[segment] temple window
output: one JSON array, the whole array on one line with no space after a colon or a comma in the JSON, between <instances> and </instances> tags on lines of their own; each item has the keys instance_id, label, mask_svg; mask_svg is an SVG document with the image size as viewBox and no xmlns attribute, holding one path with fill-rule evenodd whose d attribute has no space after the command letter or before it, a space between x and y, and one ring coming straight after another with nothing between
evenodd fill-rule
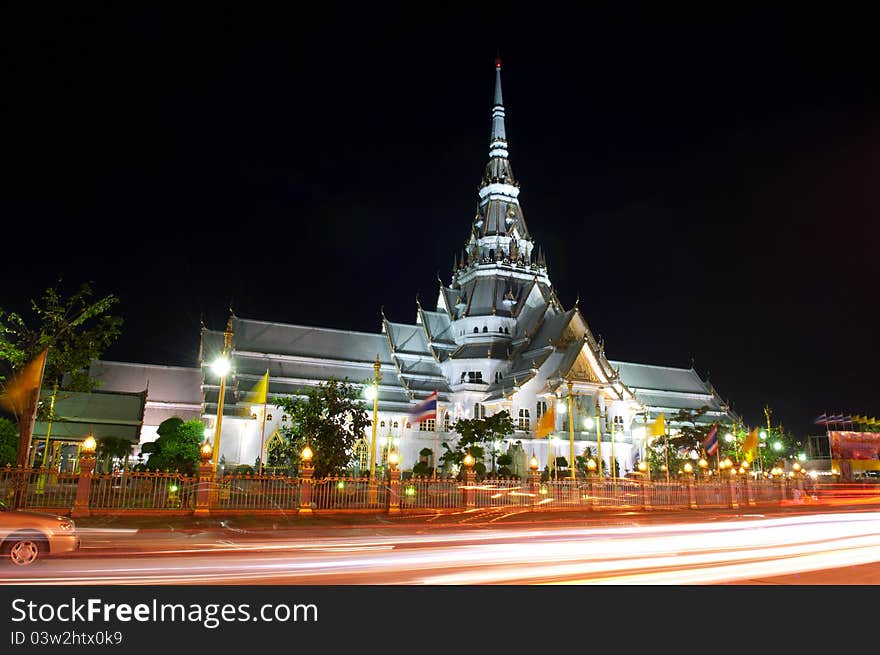
<instances>
[{"instance_id":1,"label":"temple window","mask_svg":"<svg viewBox=\"0 0 880 655\"><path fill-rule=\"evenodd\" d=\"M546 413L547 409L547 405L546 401L537 401L536 406L536 417L539 419Z\"/></svg>"},{"instance_id":2,"label":"temple window","mask_svg":"<svg viewBox=\"0 0 880 655\"><path fill-rule=\"evenodd\" d=\"M520 408L518 415L518 421L517 428L522 431L530 431L530 414L529 409L524 408Z\"/></svg>"}]
</instances>

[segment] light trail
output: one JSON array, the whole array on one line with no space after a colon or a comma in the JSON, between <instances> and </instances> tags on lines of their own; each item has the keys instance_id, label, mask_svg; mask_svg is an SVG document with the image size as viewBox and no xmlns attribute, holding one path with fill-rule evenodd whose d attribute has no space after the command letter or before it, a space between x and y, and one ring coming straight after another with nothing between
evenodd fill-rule
<instances>
[{"instance_id":1,"label":"light trail","mask_svg":"<svg viewBox=\"0 0 880 655\"><path fill-rule=\"evenodd\" d=\"M695 522L606 527L529 527L481 529L455 529L446 532L321 539L285 538L233 544L221 547L159 550L149 557L76 557L48 561L36 568L22 570L0 569L0 584L414 584L449 585L559 583L578 584L712 584L880 562L880 512L849 512Z\"/></svg>"}]
</instances>

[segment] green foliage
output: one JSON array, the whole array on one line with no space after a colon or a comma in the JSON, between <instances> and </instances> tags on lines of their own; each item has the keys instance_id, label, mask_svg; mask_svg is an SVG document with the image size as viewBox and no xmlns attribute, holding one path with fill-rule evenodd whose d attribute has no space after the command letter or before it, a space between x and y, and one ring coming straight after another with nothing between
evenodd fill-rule
<instances>
[{"instance_id":1,"label":"green foliage","mask_svg":"<svg viewBox=\"0 0 880 655\"><path fill-rule=\"evenodd\" d=\"M18 429L15 423L5 418L0 417L0 467L5 466L8 464L14 466L17 462L16 458L18 449L19 439Z\"/></svg>"},{"instance_id":2,"label":"green foliage","mask_svg":"<svg viewBox=\"0 0 880 655\"><path fill-rule=\"evenodd\" d=\"M90 283L84 283L70 298L64 298L57 288L47 288L40 301L31 301L32 318L29 324L21 314L0 309L0 360L14 369L29 361L48 348L43 386L62 385L64 376L68 373L68 380L63 388L73 391L91 391L96 383L83 371L115 341L121 332L122 318L107 314L119 299L111 294L95 300Z\"/></svg>"},{"instance_id":3,"label":"green foliage","mask_svg":"<svg viewBox=\"0 0 880 655\"><path fill-rule=\"evenodd\" d=\"M412 475L420 477L425 477L430 475L433 473L433 469L430 467L428 463L423 461L418 461L412 468Z\"/></svg>"},{"instance_id":4,"label":"green foliage","mask_svg":"<svg viewBox=\"0 0 880 655\"><path fill-rule=\"evenodd\" d=\"M98 460L103 460L103 473L111 472L112 468L112 460L115 458L123 459L130 455L133 443L130 440L122 438L109 436L101 438L97 441L96 456Z\"/></svg>"},{"instance_id":5,"label":"green foliage","mask_svg":"<svg viewBox=\"0 0 880 655\"><path fill-rule=\"evenodd\" d=\"M162 422L157 430L158 438L154 442L146 444L141 448L142 452L150 455L145 467L151 470L169 470L189 474L196 473L199 457L199 449L204 436L204 425L201 421L195 420L184 422L179 418L175 417Z\"/></svg>"},{"instance_id":6,"label":"green foliage","mask_svg":"<svg viewBox=\"0 0 880 655\"><path fill-rule=\"evenodd\" d=\"M583 454L575 457L576 463L577 471L585 475L598 475L599 471L600 466L603 474L604 475L608 473L608 467L603 460L599 460L597 453L597 449L587 446L584 450ZM591 472L586 464L590 458L596 463L596 469Z\"/></svg>"},{"instance_id":7,"label":"green foliage","mask_svg":"<svg viewBox=\"0 0 880 655\"><path fill-rule=\"evenodd\" d=\"M485 455L484 445L503 439L514 432L514 423L507 411L502 411L482 419L459 419L452 428L461 436L452 447L446 442L442 443L445 451L441 459L441 465L444 470L449 470L453 465L460 466L466 453L470 452L475 460L474 470L480 475L485 474L485 466L483 462Z\"/></svg>"},{"instance_id":8,"label":"green foliage","mask_svg":"<svg viewBox=\"0 0 880 655\"><path fill-rule=\"evenodd\" d=\"M355 442L362 437L370 424L367 411L361 397L361 387L348 382L331 379L315 388L308 389L306 398L276 397L271 401L291 417L289 423L279 429L283 440L269 451L268 461L270 466L283 468L296 476L300 467L300 453L307 443L314 453L312 461L316 478L340 474L348 467Z\"/></svg>"}]
</instances>

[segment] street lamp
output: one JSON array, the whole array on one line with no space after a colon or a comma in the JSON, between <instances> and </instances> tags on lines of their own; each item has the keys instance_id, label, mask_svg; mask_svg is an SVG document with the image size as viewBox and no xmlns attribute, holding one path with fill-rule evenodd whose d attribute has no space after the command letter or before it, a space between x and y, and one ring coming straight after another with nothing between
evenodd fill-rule
<instances>
[{"instance_id":1,"label":"street lamp","mask_svg":"<svg viewBox=\"0 0 880 655\"><path fill-rule=\"evenodd\" d=\"M781 442L777 441L773 443L773 447L775 451L779 451L782 450L783 446Z\"/></svg>"},{"instance_id":2,"label":"street lamp","mask_svg":"<svg viewBox=\"0 0 880 655\"><path fill-rule=\"evenodd\" d=\"M220 440L226 385L226 377L230 372L232 367L229 357L233 334L233 329L232 314L230 314L224 334L224 344L222 354L214 360L211 366L214 373L220 377L220 382L217 415L213 448L213 459L212 464L216 472L220 450Z\"/></svg>"},{"instance_id":3,"label":"street lamp","mask_svg":"<svg viewBox=\"0 0 880 655\"><path fill-rule=\"evenodd\" d=\"M90 434L83 440L81 448L81 453L83 456L90 457L94 456L96 452L97 444L95 438Z\"/></svg>"},{"instance_id":4,"label":"street lamp","mask_svg":"<svg viewBox=\"0 0 880 655\"><path fill-rule=\"evenodd\" d=\"M378 419L377 413L378 409L378 388L380 364L378 353L374 363L374 375L372 387L366 387L370 390L368 398L373 399L373 409L372 432L371 447L370 470L370 476L371 480L375 478L376 442ZM365 389L365 396L368 392Z\"/></svg>"},{"instance_id":5,"label":"street lamp","mask_svg":"<svg viewBox=\"0 0 880 655\"><path fill-rule=\"evenodd\" d=\"M587 467L591 474L595 472L597 467L597 463L594 459L590 458L587 462Z\"/></svg>"},{"instance_id":6,"label":"street lamp","mask_svg":"<svg viewBox=\"0 0 880 655\"><path fill-rule=\"evenodd\" d=\"M530 469L533 473L537 471L539 464L539 463L537 459L533 454L529 461L529 467Z\"/></svg>"},{"instance_id":7,"label":"street lamp","mask_svg":"<svg viewBox=\"0 0 880 655\"><path fill-rule=\"evenodd\" d=\"M469 451L468 451L463 459L463 463L465 467L469 470L473 467L475 460Z\"/></svg>"},{"instance_id":8,"label":"street lamp","mask_svg":"<svg viewBox=\"0 0 880 655\"><path fill-rule=\"evenodd\" d=\"M387 460L389 464L392 471L396 471L400 459L399 455L396 450L389 453Z\"/></svg>"},{"instance_id":9,"label":"street lamp","mask_svg":"<svg viewBox=\"0 0 880 655\"><path fill-rule=\"evenodd\" d=\"M690 462L686 462L684 466L684 472L688 474L692 473L693 469L693 467Z\"/></svg>"}]
</instances>

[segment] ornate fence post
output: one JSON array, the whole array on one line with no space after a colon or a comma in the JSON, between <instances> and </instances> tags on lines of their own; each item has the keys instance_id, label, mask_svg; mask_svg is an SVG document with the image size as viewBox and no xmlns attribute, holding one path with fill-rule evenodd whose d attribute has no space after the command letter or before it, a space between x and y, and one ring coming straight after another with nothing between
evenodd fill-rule
<instances>
[{"instance_id":1,"label":"ornate fence post","mask_svg":"<svg viewBox=\"0 0 880 655\"><path fill-rule=\"evenodd\" d=\"M71 517L74 518L90 516L90 510L89 503L92 477L96 466L96 460L95 456L96 444L95 439L90 435L83 441L79 463L80 474L77 483L77 490L74 505L71 511Z\"/></svg>"},{"instance_id":2,"label":"ornate fence post","mask_svg":"<svg viewBox=\"0 0 880 655\"><path fill-rule=\"evenodd\" d=\"M463 460L465 468L463 477L464 489L464 505L466 508L475 506L475 491L474 487L476 480L476 472L473 470L474 458L468 451Z\"/></svg>"},{"instance_id":3,"label":"ornate fence post","mask_svg":"<svg viewBox=\"0 0 880 655\"><path fill-rule=\"evenodd\" d=\"M539 500L540 492L540 475L538 472L538 462L535 456L533 455L529 462L529 471L527 479L529 492L531 494L532 504L533 509Z\"/></svg>"},{"instance_id":4,"label":"ornate fence post","mask_svg":"<svg viewBox=\"0 0 880 655\"><path fill-rule=\"evenodd\" d=\"M749 471L746 469L745 478L745 501L748 506L755 506L755 502L752 490Z\"/></svg>"},{"instance_id":5,"label":"ornate fence post","mask_svg":"<svg viewBox=\"0 0 880 655\"><path fill-rule=\"evenodd\" d=\"M211 491L215 483L214 476L214 471L211 459L213 451L211 444L207 440L200 446L200 462L198 466L198 470L194 516L205 516L210 513L211 499Z\"/></svg>"},{"instance_id":6,"label":"ornate fence post","mask_svg":"<svg viewBox=\"0 0 880 655\"><path fill-rule=\"evenodd\" d=\"M312 452L310 448L306 446L301 456L303 466L301 472L301 480L300 501L298 509L298 514L309 514L313 513L312 506L312 492L314 481L314 468L311 461L312 457Z\"/></svg>"},{"instance_id":7,"label":"ornate fence post","mask_svg":"<svg viewBox=\"0 0 880 655\"><path fill-rule=\"evenodd\" d=\"M693 479L688 474L686 483L687 487L688 503L690 509L698 509Z\"/></svg>"},{"instance_id":8,"label":"ornate fence post","mask_svg":"<svg viewBox=\"0 0 880 655\"><path fill-rule=\"evenodd\" d=\"M648 480L644 480L641 482L642 486L642 500L643 510L649 510L651 507L651 501L652 481Z\"/></svg>"},{"instance_id":9,"label":"ornate fence post","mask_svg":"<svg viewBox=\"0 0 880 655\"><path fill-rule=\"evenodd\" d=\"M399 456L395 451L388 454L389 472L388 513L393 514L400 513L400 487L401 473L398 467L399 460Z\"/></svg>"},{"instance_id":10,"label":"ornate fence post","mask_svg":"<svg viewBox=\"0 0 880 655\"><path fill-rule=\"evenodd\" d=\"M729 499L728 508L735 509L739 507L736 497L736 478L731 468L731 472L727 482Z\"/></svg>"}]
</instances>

